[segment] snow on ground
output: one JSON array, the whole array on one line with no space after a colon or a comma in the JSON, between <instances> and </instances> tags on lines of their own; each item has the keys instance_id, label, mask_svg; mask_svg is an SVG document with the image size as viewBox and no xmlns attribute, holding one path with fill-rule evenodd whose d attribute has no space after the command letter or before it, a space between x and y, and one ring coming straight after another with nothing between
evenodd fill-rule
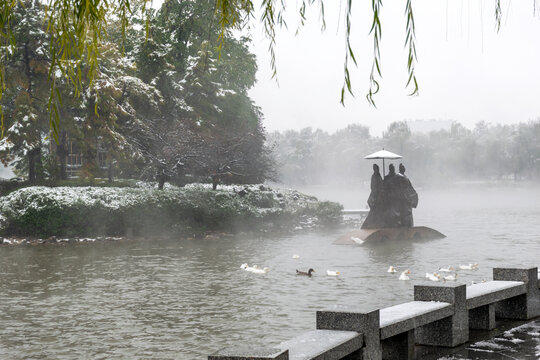
<instances>
[{"instance_id":1,"label":"snow on ground","mask_svg":"<svg viewBox=\"0 0 540 360\"><path fill-rule=\"evenodd\" d=\"M539 359L540 355L540 321L535 321L518 326L504 332L502 336L495 337L489 340L479 341L465 347L465 349L456 351L453 355L439 358L439 360L460 360L507 359Z\"/></svg>"},{"instance_id":2,"label":"snow on ground","mask_svg":"<svg viewBox=\"0 0 540 360\"><path fill-rule=\"evenodd\" d=\"M484 341L480 341L475 343L471 345L471 348L475 348L473 349L479 348L483 350L503 350L510 349L502 345L498 344L497 345L496 338L492 340Z\"/></svg>"}]
</instances>

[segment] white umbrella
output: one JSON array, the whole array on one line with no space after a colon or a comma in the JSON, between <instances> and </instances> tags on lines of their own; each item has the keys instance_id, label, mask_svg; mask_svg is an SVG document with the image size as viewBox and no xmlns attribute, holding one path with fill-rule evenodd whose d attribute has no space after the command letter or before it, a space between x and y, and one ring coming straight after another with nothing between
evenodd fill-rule
<instances>
[{"instance_id":1,"label":"white umbrella","mask_svg":"<svg viewBox=\"0 0 540 360\"><path fill-rule=\"evenodd\" d=\"M372 154L365 156L365 159L382 159L383 161L383 177L384 179L385 171L385 164L384 160L386 159L390 159L392 160L396 159L400 159L403 157L402 156L391 152L386 150L383 149Z\"/></svg>"}]
</instances>

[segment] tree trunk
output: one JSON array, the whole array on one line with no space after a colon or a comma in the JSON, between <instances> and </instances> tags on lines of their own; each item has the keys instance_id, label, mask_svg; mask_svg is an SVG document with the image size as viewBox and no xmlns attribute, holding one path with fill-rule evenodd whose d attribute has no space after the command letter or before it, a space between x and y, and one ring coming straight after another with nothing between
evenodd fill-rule
<instances>
[{"instance_id":1,"label":"tree trunk","mask_svg":"<svg viewBox=\"0 0 540 360\"><path fill-rule=\"evenodd\" d=\"M166 179L166 176L164 175L159 175L158 178L158 188L159 190L163 190Z\"/></svg>"},{"instance_id":2,"label":"tree trunk","mask_svg":"<svg viewBox=\"0 0 540 360\"><path fill-rule=\"evenodd\" d=\"M41 152L41 148L35 148L30 150L29 150L27 154L28 158L28 179L31 184L35 184L38 179L39 181L42 177L42 172L41 155L40 157Z\"/></svg>"},{"instance_id":3,"label":"tree trunk","mask_svg":"<svg viewBox=\"0 0 540 360\"><path fill-rule=\"evenodd\" d=\"M217 189L217 186L219 182L219 177L216 173L215 175L212 175L212 189L215 190Z\"/></svg>"},{"instance_id":4,"label":"tree trunk","mask_svg":"<svg viewBox=\"0 0 540 360\"><path fill-rule=\"evenodd\" d=\"M60 179L64 180L67 179L66 162L67 164L67 135L65 131L62 131L59 144L57 146L57 155L59 160L60 166Z\"/></svg>"},{"instance_id":5,"label":"tree trunk","mask_svg":"<svg viewBox=\"0 0 540 360\"><path fill-rule=\"evenodd\" d=\"M111 183L112 183L113 179L113 166L112 161L110 164L109 162L108 169L108 182Z\"/></svg>"},{"instance_id":6,"label":"tree trunk","mask_svg":"<svg viewBox=\"0 0 540 360\"><path fill-rule=\"evenodd\" d=\"M28 179L31 184L34 184L36 180L35 168L35 164L34 149L33 149L27 152L28 159Z\"/></svg>"},{"instance_id":7,"label":"tree trunk","mask_svg":"<svg viewBox=\"0 0 540 360\"><path fill-rule=\"evenodd\" d=\"M36 149L35 156L35 174L36 182L41 182L44 178L44 170L41 153L41 147L40 147Z\"/></svg>"}]
</instances>

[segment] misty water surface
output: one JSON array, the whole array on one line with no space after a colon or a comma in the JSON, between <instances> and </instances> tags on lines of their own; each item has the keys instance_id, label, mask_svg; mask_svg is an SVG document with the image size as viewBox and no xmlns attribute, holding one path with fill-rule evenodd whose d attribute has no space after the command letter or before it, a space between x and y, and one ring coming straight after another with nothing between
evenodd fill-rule
<instances>
[{"instance_id":1,"label":"misty water surface","mask_svg":"<svg viewBox=\"0 0 540 360\"><path fill-rule=\"evenodd\" d=\"M338 304L349 305L364 304L382 307L412 300L412 285L424 282L425 272L437 270L441 266L480 263L479 271L460 271L460 280L466 283L490 279L492 266L509 265L540 265L540 189L500 188L479 187L474 192L467 188L442 191L419 189L420 202L415 214L415 224L430 226L446 234L448 238L424 243L395 244L386 248L332 245L332 241L343 231L303 234L287 237L261 239L248 237L209 241L130 241L36 246L0 247L0 359L202 359L221 347L251 343L265 346L285 340L315 327L315 311ZM344 203L346 208L363 207L368 190L330 192L324 188L311 188L304 191ZM412 281L404 283L386 271L389 265L412 271ZM250 274L238 268L245 262L271 267L267 275ZM295 276L295 268L306 270L310 267L316 270L313 278ZM339 270L343 274L336 278L326 276L326 269ZM298 254L300 259L293 259L292 254Z\"/></svg>"}]
</instances>

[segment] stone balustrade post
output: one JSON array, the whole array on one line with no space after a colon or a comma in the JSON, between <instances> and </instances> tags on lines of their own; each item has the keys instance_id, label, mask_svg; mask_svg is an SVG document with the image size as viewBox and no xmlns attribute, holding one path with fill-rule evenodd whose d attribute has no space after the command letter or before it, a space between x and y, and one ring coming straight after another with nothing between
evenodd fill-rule
<instances>
[{"instance_id":1,"label":"stone balustrade post","mask_svg":"<svg viewBox=\"0 0 540 360\"><path fill-rule=\"evenodd\" d=\"M332 309L320 311L316 312L316 328L323 330L331 330L354 331L363 334L365 345L362 352L362 360L382 360L382 351L380 337L380 317L378 309L348 309L336 307Z\"/></svg>"},{"instance_id":2,"label":"stone balustrade post","mask_svg":"<svg viewBox=\"0 0 540 360\"><path fill-rule=\"evenodd\" d=\"M415 332L415 336L417 344L435 346L454 347L467 342L469 338L469 328L468 311L466 305L466 285L457 283L436 283L428 285L414 285L414 301L425 301L446 302L452 304L454 308L454 314L451 316L420 327L416 328Z\"/></svg>"},{"instance_id":3,"label":"stone balustrade post","mask_svg":"<svg viewBox=\"0 0 540 360\"><path fill-rule=\"evenodd\" d=\"M519 281L524 282L527 290L526 294L521 295L505 300L498 302L495 306L495 316L501 318L527 320L540 316L540 292L538 286L538 267L532 267L530 268L493 268L493 279L504 281Z\"/></svg>"}]
</instances>

